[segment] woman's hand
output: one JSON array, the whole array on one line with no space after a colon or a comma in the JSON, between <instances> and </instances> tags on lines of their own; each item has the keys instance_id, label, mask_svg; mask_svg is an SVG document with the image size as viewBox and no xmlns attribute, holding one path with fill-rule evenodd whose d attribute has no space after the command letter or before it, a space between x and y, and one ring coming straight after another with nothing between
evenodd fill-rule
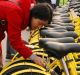
<instances>
[{"instance_id":1,"label":"woman's hand","mask_svg":"<svg viewBox=\"0 0 80 75\"><path fill-rule=\"evenodd\" d=\"M37 56L36 57L33 61L37 64L43 67L47 66L46 65L46 62L42 60L42 58Z\"/></svg>"},{"instance_id":2,"label":"woman's hand","mask_svg":"<svg viewBox=\"0 0 80 75\"><path fill-rule=\"evenodd\" d=\"M47 63L46 61L42 61L44 60L40 57L34 54L33 53L30 57L31 60L37 64L43 67L45 67Z\"/></svg>"}]
</instances>

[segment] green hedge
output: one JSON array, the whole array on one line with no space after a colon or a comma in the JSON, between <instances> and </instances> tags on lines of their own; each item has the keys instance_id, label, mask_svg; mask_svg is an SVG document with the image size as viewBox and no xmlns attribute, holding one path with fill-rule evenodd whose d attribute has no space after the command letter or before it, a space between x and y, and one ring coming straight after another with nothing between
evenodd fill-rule
<instances>
[{"instance_id":1,"label":"green hedge","mask_svg":"<svg viewBox=\"0 0 80 75\"><path fill-rule=\"evenodd\" d=\"M62 6L66 4L68 0L60 0L60 1L59 5Z\"/></svg>"}]
</instances>

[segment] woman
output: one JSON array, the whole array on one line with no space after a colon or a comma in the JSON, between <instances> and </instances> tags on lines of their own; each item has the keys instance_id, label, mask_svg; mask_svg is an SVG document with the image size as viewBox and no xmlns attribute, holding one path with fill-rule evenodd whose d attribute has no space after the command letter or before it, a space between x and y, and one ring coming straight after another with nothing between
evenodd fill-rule
<instances>
[{"instance_id":1,"label":"woman","mask_svg":"<svg viewBox=\"0 0 80 75\"><path fill-rule=\"evenodd\" d=\"M15 50L21 54L19 55L22 55L25 59L28 58L29 58L37 64L38 64L44 67L45 66L45 62L43 62L41 58L37 56L27 47L25 45L21 38L21 31L24 30L28 25L32 31L33 30L37 28L41 28L43 26L47 25L49 22L50 24L50 22L52 18L52 11L49 5L47 4L39 4L33 7L33 8L31 7L32 1L30 0L20 0L22 1L18 1L20 2L16 4L14 2L4 1L0 1L0 42L4 39L5 35L4 32L6 31L8 35L10 42L10 43Z\"/></svg>"}]
</instances>

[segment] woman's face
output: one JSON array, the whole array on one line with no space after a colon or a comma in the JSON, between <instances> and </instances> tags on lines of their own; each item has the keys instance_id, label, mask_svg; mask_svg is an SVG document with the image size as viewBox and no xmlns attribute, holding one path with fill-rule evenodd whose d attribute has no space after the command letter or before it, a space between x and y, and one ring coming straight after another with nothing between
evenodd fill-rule
<instances>
[{"instance_id":1,"label":"woman's face","mask_svg":"<svg viewBox=\"0 0 80 75\"><path fill-rule=\"evenodd\" d=\"M33 17L31 23L31 29L33 30L38 28L38 29L42 27L47 25L48 24L48 20L44 21L46 20L41 20Z\"/></svg>"}]
</instances>

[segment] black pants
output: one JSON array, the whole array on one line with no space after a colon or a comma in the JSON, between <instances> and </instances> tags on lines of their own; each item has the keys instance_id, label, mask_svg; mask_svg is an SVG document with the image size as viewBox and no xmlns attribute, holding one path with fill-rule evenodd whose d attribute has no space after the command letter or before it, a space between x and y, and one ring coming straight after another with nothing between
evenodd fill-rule
<instances>
[{"instance_id":1,"label":"black pants","mask_svg":"<svg viewBox=\"0 0 80 75\"><path fill-rule=\"evenodd\" d=\"M6 49L7 47L7 51L6 54L7 52L6 57L7 59L11 59L16 53L16 52L12 47L10 44L8 37L7 38L7 43L6 47L7 45Z\"/></svg>"}]
</instances>

